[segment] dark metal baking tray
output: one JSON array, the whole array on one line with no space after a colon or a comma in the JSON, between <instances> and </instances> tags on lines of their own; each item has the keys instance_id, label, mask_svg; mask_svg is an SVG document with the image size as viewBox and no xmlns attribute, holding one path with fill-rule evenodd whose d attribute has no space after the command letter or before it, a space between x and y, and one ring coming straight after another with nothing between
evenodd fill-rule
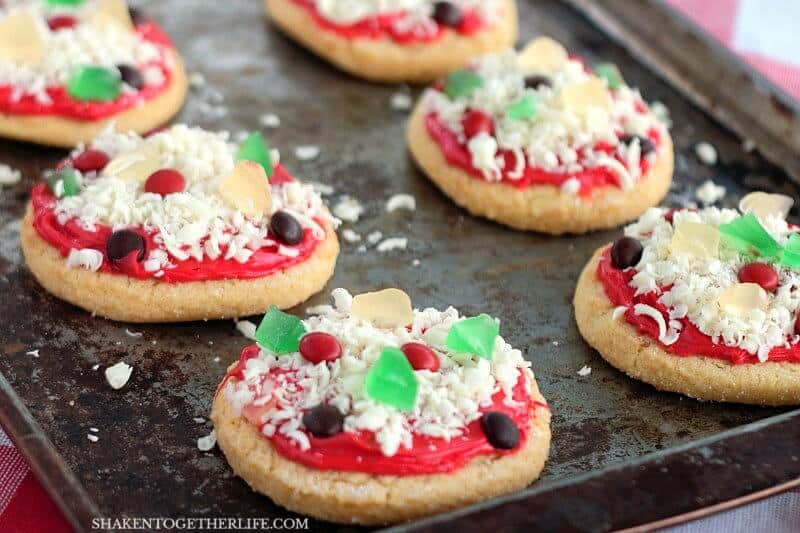
<instances>
[{"instance_id":1,"label":"dark metal baking tray","mask_svg":"<svg viewBox=\"0 0 800 533\"><path fill-rule=\"evenodd\" d=\"M369 84L340 73L278 34L263 18L260 1L207 2L166 0L143 6L173 36L191 71L203 72L209 85L193 90L180 120L208 127L235 131L257 128L260 113L278 112L284 124L267 134L288 167L299 176L333 185L337 195L351 193L365 204L366 214L353 228L363 235L373 231L410 238L408 249L383 254L345 243L330 289L341 285L358 292L392 284L407 289L417 306L457 306L467 313L485 311L501 318L503 335L530 359L553 412L553 446L542 479L525 492L404 527L434 530L445 524L465 530L604 530L660 524L676 515L705 513L790 486L800 477L800 414L788 409L701 403L630 380L607 364L581 340L572 317L571 298L578 273L595 248L612 239L617 231L561 238L517 232L468 216L447 200L413 167L402 143L406 114L389 108L390 96L400 88ZM18 249L18 224L31 186L64 152L2 141L0 159L23 170L25 180L0 194L0 420L76 530L90 530L92 517L284 517L293 515L250 491L230 470L219 451L199 452L195 442L212 428L192 419L206 416L216 384L245 341L230 321L134 326L93 318L43 292L22 263ZM694 71L658 58L659 43L647 39L637 46L635 24L619 25L621 1L592 2L520 1L523 41L540 33L552 35L589 60L613 60L650 101L661 100L671 109L677 157L675 182L666 203L684 206L702 180L711 178L729 189L723 205L733 206L743 192L759 187L799 196L786 170L797 169L796 153L787 148L798 136L797 111L773 88L716 47L694 36L692 27L654 2L640 2L649 28L666 28L694 54L705 53L722 77L737 71L737 89L762 99L715 102L708 83L680 93L664 77L685 89ZM763 104L766 97L785 119L785 135L778 136L743 107ZM102 369L123 359L136 368L126 388L114 392L104 380ZM384 202L392 193L411 192L418 200L417 212L385 213ZM754 122L752 138L774 163L744 148L733 116ZM695 142L713 142L721 157L717 166L701 165L692 153ZM317 161L298 161L291 150L299 144L318 144L323 150ZM351 530L355 528L309 521L311 529ZM99 428L97 444L86 439L90 426ZM593 368L589 377L576 375L584 364ZM308 305L328 300L325 292ZM130 337L126 328L144 335ZM25 352L40 349L39 358Z\"/></svg>"}]
</instances>

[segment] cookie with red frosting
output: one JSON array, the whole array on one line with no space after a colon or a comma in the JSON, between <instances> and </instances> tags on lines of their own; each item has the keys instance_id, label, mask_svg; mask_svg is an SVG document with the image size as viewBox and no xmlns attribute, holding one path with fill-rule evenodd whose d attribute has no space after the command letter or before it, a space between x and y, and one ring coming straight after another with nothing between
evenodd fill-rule
<instances>
[{"instance_id":1,"label":"cookie with red frosting","mask_svg":"<svg viewBox=\"0 0 800 533\"><path fill-rule=\"evenodd\" d=\"M397 523L445 511L524 488L539 476L548 453L550 412L527 361L499 335L499 322L486 315L464 318L454 308L413 310L408 295L395 288L354 296L338 288L332 293L335 304L309 308L310 318L302 320L272 308L252 335L258 343L244 349L217 389L211 412L217 442L235 472L257 491L290 510L335 522L367 524Z\"/></svg>"},{"instance_id":2,"label":"cookie with red frosting","mask_svg":"<svg viewBox=\"0 0 800 533\"><path fill-rule=\"evenodd\" d=\"M800 232L784 220L793 202L789 197L758 192L744 196L738 210L710 207L703 210L651 208L635 223L625 228L625 236L597 251L580 276L574 299L576 320L583 337L613 366L662 390L678 392L698 399L771 405L800 404Z\"/></svg>"},{"instance_id":3,"label":"cookie with red frosting","mask_svg":"<svg viewBox=\"0 0 800 533\"><path fill-rule=\"evenodd\" d=\"M181 107L187 91L187 80L181 60L172 43L158 26L137 10L129 9L124 0L15 0L0 3L0 136L43 144L72 148L82 142L88 142L113 121L121 131L147 132L167 122Z\"/></svg>"},{"instance_id":4,"label":"cookie with red frosting","mask_svg":"<svg viewBox=\"0 0 800 533\"><path fill-rule=\"evenodd\" d=\"M272 21L291 37L341 69L366 79L385 82L428 82L453 69L461 67L473 56L505 48L513 44L517 35L517 14L515 0L264 0Z\"/></svg>"},{"instance_id":5,"label":"cookie with red frosting","mask_svg":"<svg viewBox=\"0 0 800 533\"><path fill-rule=\"evenodd\" d=\"M418 165L444 193L471 212L518 229L556 234L575 233L610 227L632 220L662 199L670 186L673 168L673 149L668 131L647 106L638 91L628 86L615 66L604 62L591 68L579 58L569 55L562 45L545 36L530 42L520 53L510 50L476 59L467 68L453 72L422 96L410 120L407 133L409 148Z\"/></svg>"},{"instance_id":6,"label":"cookie with red frosting","mask_svg":"<svg viewBox=\"0 0 800 533\"><path fill-rule=\"evenodd\" d=\"M160 322L237 317L262 312L273 304L283 308L294 306L321 289L332 275L339 247L334 229L338 225L312 186L296 180L280 165L278 151L270 150L259 133L252 133L240 142L233 142L227 132L216 133L179 124L145 137L132 133L115 133L110 127L86 146L77 149L34 188L21 230L22 249L28 267L41 284L54 295L104 317L134 322Z\"/></svg>"}]
</instances>

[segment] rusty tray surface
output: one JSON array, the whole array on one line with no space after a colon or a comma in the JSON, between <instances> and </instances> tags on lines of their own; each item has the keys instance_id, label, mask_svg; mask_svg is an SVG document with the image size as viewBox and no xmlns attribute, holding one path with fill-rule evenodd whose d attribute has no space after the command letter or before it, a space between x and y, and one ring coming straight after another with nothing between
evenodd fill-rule
<instances>
[{"instance_id":1,"label":"rusty tray surface","mask_svg":"<svg viewBox=\"0 0 800 533\"><path fill-rule=\"evenodd\" d=\"M562 239L512 231L461 212L413 167L402 142L407 114L390 109L389 100L398 87L369 84L340 73L279 34L264 18L260 1L205 2L166 0L144 6L174 39L190 71L204 73L208 86L193 90L179 120L209 128L236 131L258 128L258 116L269 111L281 115L282 126L265 134L294 175L334 186L333 202L344 192L358 198L367 209L360 222L349 226L365 236L372 231L409 238L408 251L358 253L356 245L344 243L333 281L307 305L328 302L330 289L341 286L356 292L387 286L405 287L417 307L454 305L466 313L487 312L502 319L502 334L532 362L540 387L553 408L553 445L542 479L526 492L411 526L434 530L445 520L467 530L545 528L597 530L634 526L718 504L800 478L795 451L799 436L797 413L784 409L703 403L653 389L614 370L580 339L570 303L578 274L595 249L618 235L618 230ZM19 222L32 184L65 153L20 143L1 142L0 159L24 171L23 183L0 192L0 419L76 529L89 529L91 517L292 517L234 477L220 451L199 452L195 440L211 432L210 422L196 423L194 417L207 418L214 388L246 342L230 321L136 326L96 318L45 293L22 263L18 246ZM650 71L573 8L554 0L520 1L522 41L542 33L553 36L590 61L611 60L619 65L630 84L640 87L648 101L662 100L671 110L676 153L675 183L665 203L684 206L702 181L711 178L729 188L723 205L734 206L743 192L758 187L798 196L798 188L783 170L742 149L741 140ZM111 390L101 370L121 360L135 367L131 381L120 391ZM394 193L413 193L419 205L415 213L384 211L385 200ZM711 141L720 153L720 165L705 167L692 155L695 142ZM294 146L317 143L323 151L315 161L297 161ZM347 530L354 528L311 521L311 528ZM90 426L99 428L97 444L86 439ZM593 368L589 377L576 375L584 364ZM214 106L225 106L226 116L214 116ZM131 338L126 328L144 335ZM39 348L39 358L26 354Z\"/></svg>"}]
</instances>

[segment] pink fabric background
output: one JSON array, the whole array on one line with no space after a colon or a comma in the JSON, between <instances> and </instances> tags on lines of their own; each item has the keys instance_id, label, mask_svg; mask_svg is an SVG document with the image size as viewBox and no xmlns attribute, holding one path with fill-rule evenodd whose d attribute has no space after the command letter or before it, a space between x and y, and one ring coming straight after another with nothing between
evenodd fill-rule
<instances>
[{"instance_id":1,"label":"pink fabric background","mask_svg":"<svg viewBox=\"0 0 800 533\"><path fill-rule=\"evenodd\" d=\"M794 97L800 100L800 0L668 0L672 5L738 54L746 61ZM25 461L0 429L0 531L17 533L38 532L58 533L71 531L69 527L29 470ZM735 533L749 533L763 531L778 533L800 531L800 491L791 491L778 496L669 530L676 533L714 532Z\"/></svg>"}]
</instances>

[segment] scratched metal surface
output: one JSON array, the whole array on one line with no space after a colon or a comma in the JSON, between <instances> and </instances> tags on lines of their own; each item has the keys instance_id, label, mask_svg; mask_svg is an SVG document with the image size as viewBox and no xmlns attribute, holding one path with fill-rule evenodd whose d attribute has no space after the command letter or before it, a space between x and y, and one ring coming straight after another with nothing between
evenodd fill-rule
<instances>
[{"instance_id":1,"label":"scratched metal surface","mask_svg":"<svg viewBox=\"0 0 800 533\"><path fill-rule=\"evenodd\" d=\"M595 248L615 237L616 231L577 237L555 238L516 232L469 216L451 204L412 166L402 142L406 113L390 110L389 98L399 88L374 85L343 75L281 36L263 19L260 1L203 2L166 0L145 4L146 9L173 37L191 72L203 72L209 84L192 92L180 120L210 128L238 130L258 128L258 116L269 111L281 115L282 126L266 132L269 141L282 151L282 160L295 175L334 186L333 203L343 192L357 197L367 208L360 222L348 226L365 236L372 231L409 238L408 251L359 253L356 245L344 243L336 273L326 291L342 285L356 292L392 285L407 289L417 307L456 305L466 313L487 312L502 319L502 334L532 361L541 389L552 405L554 438L549 462L539 483L545 484L707 436L780 412L775 409L698 403L630 380L604 363L578 336L570 304L577 275ZM194 417L206 417L215 386L246 340L237 333L231 321L129 327L144 334L136 339L125 333L128 325L94 318L52 297L39 287L23 264L18 249L18 227L30 187L64 152L2 141L0 159L24 171L23 183L0 192L0 368L105 516L288 516L232 475L220 451L198 452L195 440L211 431L210 423L195 423ZM743 191L757 187L798 195L781 171L742 150L740 141L687 102L569 8L553 0L520 2L523 40L546 32L589 60L608 59L620 65L629 82L640 87L649 101L661 100L671 109L677 157L676 183L666 203L683 206L703 180L711 178L729 188L723 205L734 205ZM128 386L114 392L104 380L102 369L123 359L135 368ZM384 213L384 202L392 193L411 192L418 200L417 212ZM721 163L713 168L700 164L691 151L694 143L709 140L719 149ZM318 144L323 151L316 161L300 162L292 151L299 144ZM90 426L99 428L97 444L87 441ZM580 378L576 371L588 364L592 375ZM228 113L214 115L214 106L224 106ZM327 301L325 292L308 303ZM39 348L39 358L25 353Z\"/></svg>"}]
</instances>

